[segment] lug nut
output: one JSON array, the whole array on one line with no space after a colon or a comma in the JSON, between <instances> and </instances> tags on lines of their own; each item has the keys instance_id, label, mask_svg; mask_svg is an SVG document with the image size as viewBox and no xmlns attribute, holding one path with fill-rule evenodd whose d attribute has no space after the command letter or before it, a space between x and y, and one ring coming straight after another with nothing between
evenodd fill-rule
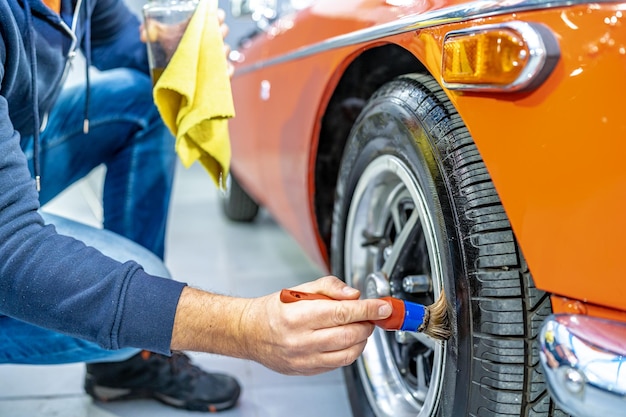
<instances>
[{"instance_id":1,"label":"lug nut","mask_svg":"<svg viewBox=\"0 0 626 417\"><path fill-rule=\"evenodd\" d=\"M407 293L425 293L432 292L432 281L429 275L409 275L404 278L402 282L403 290Z\"/></svg>"}]
</instances>

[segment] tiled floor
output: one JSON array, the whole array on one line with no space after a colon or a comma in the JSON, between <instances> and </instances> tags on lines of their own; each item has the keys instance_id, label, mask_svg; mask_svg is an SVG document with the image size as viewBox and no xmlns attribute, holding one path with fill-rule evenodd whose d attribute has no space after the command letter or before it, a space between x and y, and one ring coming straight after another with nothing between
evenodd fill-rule
<instances>
[{"instance_id":1,"label":"tiled floor","mask_svg":"<svg viewBox=\"0 0 626 417\"><path fill-rule=\"evenodd\" d=\"M207 174L196 164L189 169L179 168L174 191L169 229L166 262L175 278L206 289L222 293L250 296L262 295L318 277L322 273L306 259L293 240L263 211L254 224L234 224L225 220L219 208L218 193ZM78 364L58 366L24 366L0 365L0 417L143 417L201 415L196 412L182 412L148 400L103 404L92 402L82 389L84 365ZM317 416L346 417L351 415L341 370L312 377L290 377L277 374L253 362L205 354L193 354L194 360L204 368L223 371L236 375L244 386L239 406L221 415L235 417L310 417ZM49 211L66 215L90 224L97 224L100 214L98 200L101 172L97 171L85 181L76 185L45 207Z\"/></svg>"}]
</instances>

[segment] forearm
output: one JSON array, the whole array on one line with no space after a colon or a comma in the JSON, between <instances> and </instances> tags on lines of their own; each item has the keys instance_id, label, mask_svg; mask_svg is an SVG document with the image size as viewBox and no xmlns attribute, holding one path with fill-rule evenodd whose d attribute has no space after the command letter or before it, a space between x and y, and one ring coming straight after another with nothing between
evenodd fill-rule
<instances>
[{"instance_id":1,"label":"forearm","mask_svg":"<svg viewBox=\"0 0 626 417\"><path fill-rule=\"evenodd\" d=\"M242 358L248 357L245 344L245 334L242 334L242 318L251 300L247 299L231 297L210 293L189 287L185 287L181 295L176 312L171 344L172 350L189 350L213 353Z\"/></svg>"},{"instance_id":2,"label":"forearm","mask_svg":"<svg viewBox=\"0 0 626 417\"><path fill-rule=\"evenodd\" d=\"M124 1L116 0L99 0L92 15L91 34L91 51L92 65L101 70L122 67L133 68L143 72L148 73L147 51L144 43L140 41L139 27L140 23L139 18L130 11Z\"/></svg>"}]
</instances>

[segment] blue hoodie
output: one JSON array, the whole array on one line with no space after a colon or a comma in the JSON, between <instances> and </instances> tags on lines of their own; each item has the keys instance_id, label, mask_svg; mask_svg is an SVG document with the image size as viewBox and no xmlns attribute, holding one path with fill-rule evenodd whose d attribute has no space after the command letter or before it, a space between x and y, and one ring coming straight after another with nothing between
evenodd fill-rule
<instances>
[{"instance_id":1,"label":"blue hoodie","mask_svg":"<svg viewBox=\"0 0 626 417\"><path fill-rule=\"evenodd\" d=\"M102 70L117 67L131 67L147 72L148 68L145 45L139 40L138 19L121 0L62 0L61 16L48 9L41 0L0 0L0 313L30 323L97 343L108 350L134 346L169 355L175 311L184 283L149 275L135 262L119 263L74 239L57 234L53 226L45 226L39 214L38 192L20 145L20 136L38 135L34 127L40 124L58 96L73 47L81 47L89 63Z\"/></svg>"}]
</instances>

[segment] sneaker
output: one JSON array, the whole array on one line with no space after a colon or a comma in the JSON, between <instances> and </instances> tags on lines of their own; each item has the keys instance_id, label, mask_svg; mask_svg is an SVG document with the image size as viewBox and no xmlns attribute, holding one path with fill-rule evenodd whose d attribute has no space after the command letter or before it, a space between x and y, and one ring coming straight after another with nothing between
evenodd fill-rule
<instances>
[{"instance_id":1,"label":"sneaker","mask_svg":"<svg viewBox=\"0 0 626 417\"><path fill-rule=\"evenodd\" d=\"M95 399L103 402L119 400L143 398L152 398L171 406L187 410L215 412L232 408L237 402L241 389L236 379L227 375L206 372L191 363L190 358L182 353L176 352L170 357L143 351L125 361L88 364L85 382L85 391Z\"/></svg>"}]
</instances>

